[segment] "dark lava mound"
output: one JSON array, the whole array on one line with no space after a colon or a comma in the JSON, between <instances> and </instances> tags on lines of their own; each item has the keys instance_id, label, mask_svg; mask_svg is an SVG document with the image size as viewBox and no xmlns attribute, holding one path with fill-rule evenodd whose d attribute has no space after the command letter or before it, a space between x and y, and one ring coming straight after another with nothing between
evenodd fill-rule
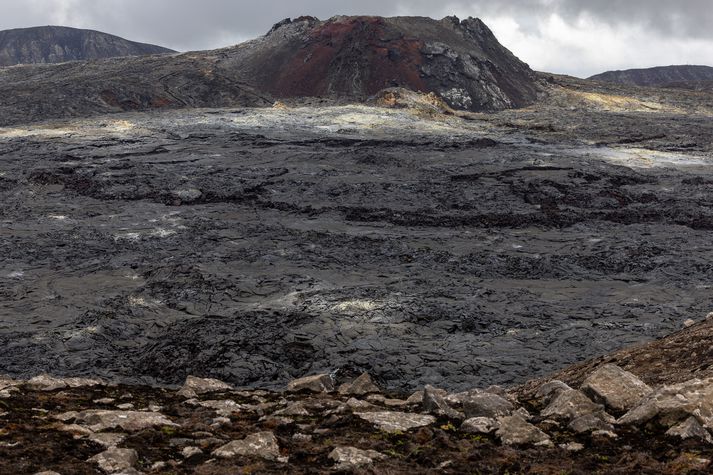
<instances>
[{"instance_id":1,"label":"dark lava mound","mask_svg":"<svg viewBox=\"0 0 713 475\"><path fill-rule=\"evenodd\" d=\"M417 91L438 93L453 108L476 111L490 111L525 106L536 100L535 77L531 69L500 44L488 27L481 20L472 18L462 21L453 16L439 21L423 17L335 17L324 22L312 17L302 17L295 20L287 19L275 25L266 36L246 45L236 59L243 65L243 73L267 92L278 98L307 97L334 97L361 100L388 87L404 87Z\"/></svg>"},{"instance_id":2,"label":"dark lava mound","mask_svg":"<svg viewBox=\"0 0 713 475\"><path fill-rule=\"evenodd\" d=\"M31 65L0 69L0 126L54 118L81 117L113 112L190 107L250 107L271 106L276 99L316 97L345 102L359 102L386 88L397 86L439 94L452 108L476 111L493 111L530 105L537 97L538 81L532 70L500 44L489 29L478 19L458 20L455 16L441 20L413 17L386 18L370 17L338 17L322 22L310 16L278 23L267 35L236 46L218 50L171 55L114 58L88 62L71 62L58 65Z\"/></svg>"},{"instance_id":3,"label":"dark lava mound","mask_svg":"<svg viewBox=\"0 0 713 475\"><path fill-rule=\"evenodd\" d=\"M51 63L58 63L70 61L99 59L116 57L149 55L174 52L172 50L158 46L134 42L112 35L96 31L54 26L28 28L0 31L0 66L8 66L20 64Z\"/></svg>"}]
</instances>

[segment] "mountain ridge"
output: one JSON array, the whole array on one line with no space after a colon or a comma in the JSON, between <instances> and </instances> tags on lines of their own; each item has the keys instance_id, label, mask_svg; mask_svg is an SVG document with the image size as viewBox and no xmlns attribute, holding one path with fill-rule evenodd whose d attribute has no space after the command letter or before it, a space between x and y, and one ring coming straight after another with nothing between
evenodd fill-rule
<instances>
[{"instance_id":1,"label":"mountain ridge","mask_svg":"<svg viewBox=\"0 0 713 475\"><path fill-rule=\"evenodd\" d=\"M175 53L170 49L150 44L131 41L118 36L90 29L81 29L63 26L36 26L38 27L20 28L0 31L0 67L4 67L25 64L50 64L74 61L104 59L117 57Z\"/></svg>"},{"instance_id":2,"label":"mountain ridge","mask_svg":"<svg viewBox=\"0 0 713 475\"><path fill-rule=\"evenodd\" d=\"M651 87L668 87L672 85L678 85L678 88L687 83L694 84L703 81L713 81L713 67L701 65L672 65L670 66L660 66L649 68L643 68L623 70L609 71L589 77L590 80L609 82L621 84Z\"/></svg>"},{"instance_id":3,"label":"mountain ridge","mask_svg":"<svg viewBox=\"0 0 713 475\"><path fill-rule=\"evenodd\" d=\"M270 106L280 99L316 98L344 102L363 102L381 90L397 86L439 95L454 109L486 112L527 106L535 102L542 82L531 69L500 44L483 22L473 18L461 21L454 17L437 20L420 17L335 17L324 22L310 16L281 21L264 36L237 45L216 50L159 56L127 57L100 61L0 68L0 125L56 118L85 116L113 112L192 107L243 107Z\"/></svg>"}]
</instances>

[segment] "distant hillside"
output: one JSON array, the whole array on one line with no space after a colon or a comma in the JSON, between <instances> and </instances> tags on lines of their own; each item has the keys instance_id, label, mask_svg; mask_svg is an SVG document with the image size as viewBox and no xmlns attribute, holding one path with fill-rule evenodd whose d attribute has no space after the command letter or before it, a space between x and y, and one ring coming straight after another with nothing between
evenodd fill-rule
<instances>
[{"instance_id":1,"label":"distant hillside","mask_svg":"<svg viewBox=\"0 0 713 475\"><path fill-rule=\"evenodd\" d=\"M138 56L174 52L169 49L153 45L134 42L115 36L96 31L54 26L28 28L0 31L0 66L8 66L20 64L56 63L79 60L88 60L128 56Z\"/></svg>"},{"instance_id":2,"label":"distant hillside","mask_svg":"<svg viewBox=\"0 0 713 475\"><path fill-rule=\"evenodd\" d=\"M705 66L680 65L674 66L657 67L645 69L635 69L620 71L610 71L590 77L589 79L599 81L630 85L657 87L668 87L674 85L678 87L682 87L689 83L693 86L689 88L695 89L694 85L698 83L709 81L713 81L713 67Z\"/></svg>"},{"instance_id":3,"label":"distant hillside","mask_svg":"<svg viewBox=\"0 0 713 475\"><path fill-rule=\"evenodd\" d=\"M57 65L29 65L0 69L0 125L67 117L87 116L111 112L190 107L238 107L271 106L278 99L321 98L362 103L385 88L399 87L438 95L454 110L493 111L527 106L535 102L541 84L536 74L502 45L482 21L471 18L462 21L454 17L437 20L419 17L336 17L324 22L310 16L280 22L267 34L254 40L220 50L66 63Z\"/></svg>"}]
</instances>

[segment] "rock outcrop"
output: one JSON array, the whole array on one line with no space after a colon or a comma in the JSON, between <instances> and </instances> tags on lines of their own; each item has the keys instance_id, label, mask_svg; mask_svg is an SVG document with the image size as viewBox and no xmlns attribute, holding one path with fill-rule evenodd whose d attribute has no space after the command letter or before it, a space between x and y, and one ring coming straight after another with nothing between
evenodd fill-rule
<instances>
[{"instance_id":1,"label":"rock outcrop","mask_svg":"<svg viewBox=\"0 0 713 475\"><path fill-rule=\"evenodd\" d=\"M119 57L173 53L174 51L163 47L130 41L116 36L96 31L57 26L38 27L17 29L0 31L0 67L22 64L53 63L60 63L70 61L92 60Z\"/></svg>"}]
</instances>

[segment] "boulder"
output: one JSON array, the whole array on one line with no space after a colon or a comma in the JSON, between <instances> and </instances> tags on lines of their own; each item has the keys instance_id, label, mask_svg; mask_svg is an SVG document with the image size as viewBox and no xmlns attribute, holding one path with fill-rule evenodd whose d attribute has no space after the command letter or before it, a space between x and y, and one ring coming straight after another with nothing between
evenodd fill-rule
<instances>
[{"instance_id":1,"label":"boulder","mask_svg":"<svg viewBox=\"0 0 713 475\"><path fill-rule=\"evenodd\" d=\"M478 393L463 402L463 409L467 418L480 417L484 417L495 418L510 415L515 408L512 403L498 395L490 393Z\"/></svg>"},{"instance_id":2,"label":"boulder","mask_svg":"<svg viewBox=\"0 0 713 475\"><path fill-rule=\"evenodd\" d=\"M281 410L276 411L273 415L278 416L310 416L310 411L306 407L304 401L298 401L288 405L287 407Z\"/></svg>"},{"instance_id":3,"label":"boulder","mask_svg":"<svg viewBox=\"0 0 713 475\"><path fill-rule=\"evenodd\" d=\"M552 446L552 443L548 435L518 415L502 417L497 419L498 427L496 434L501 440L504 445L523 445Z\"/></svg>"},{"instance_id":4,"label":"boulder","mask_svg":"<svg viewBox=\"0 0 713 475\"><path fill-rule=\"evenodd\" d=\"M362 396L371 393L376 393L380 392L380 388L375 384L368 373L364 373L350 383L345 383L339 387L339 393L343 395Z\"/></svg>"},{"instance_id":5,"label":"boulder","mask_svg":"<svg viewBox=\"0 0 713 475\"><path fill-rule=\"evenodd\" d=\"M463 420L464 418L463 414L450 407L437 388L427 385L424 391L422 406L423 411L438 416L443 416L457 420Z\"/></svg>"},{"instance_id":6,"label":"boulder","mask_svg":"<svg viewBox=\"0 0 713 475\"><path fill-rule=\"evenodd\" d=\"M549 402L561 392L564 391L573 390L570 386L563 382L558 380L554 380L540 386L535 395L535 398L545 404L549 404Z\"/></svg>"},{"instance_id":7,"label":"boulder","mask_svg":"<svg viewBox=\"0 0 713 475\"><path fill-rule=\"evenodd\" d=\"M713 378L703 380L695 379L679 384L664 386L652 393L619 419L618 423L625 425L642 425L654 419L665 426L671 427L693 415L706 429L713 429Z\"/></svg>"},{"instance_id":8,"label":"boulder","mask_svg":"<svg viewBox=\"0 0 713 475\"><path fill-rule=\"evenodd\" d=\"M306 391L318 393L323 392L329 392L334 391L334 383L330 374L319 374L294 380L288 383L288 391L293 392Z\"/></svg>"},{"instance_id":9,"label":"boulder","mask_svg":"<svg viewBox=\"0 0 713 475\"><path fill-rule=\"evenodd\" d=\"M116 447L125 440L127 434L117 433L111 433L105 432L92 434L87 439L98 444L106 448Z\"/></svg>"},{"instance_id":10,"label":"boulder","mask_svg":"<svg viewBox=\"0 0 713 475\"><path fill-rule=\"evenodd\" d=\"M68 415L75 419L76 423L87 426L94 432L98 432L110 429L120 428L130 432L136 432L147 428L161 426L170 426L175 427L179 426L165 416L159 413L131 411L88 410L77 413L68 413Z\"/></svg>"},{"instance_id":11,"label":"boulder","mask_svg":"<svg viewBox=\"0 0 713 475\"><path fill-rule=\"evenodd\" d=\"M102 381L94 379L80 378L58 378L47 374L43 374L32 378L26 383L27 387L33 390L40 391L53 391L59 389L71 388L90 387L104 385Z\"/></svg>"},{"instance_id":12,"label":"boulder","mask_svg":"<svg viewBox=\"0 0 713 475\"><path fill-rule=\"evenodd\" d=\"M377 460L385 459L386 456L374 450L363 450L352 447L336 447L329 455L330 460L334 461L337 465L334 469L339 470L348 470L370 464Z\"/></svg>"},{"instance_id":13,"label":"boulder","mask_svg":"<svg viewBox=\"0 0 713 475\"><path fill-rule=\"evenodd\" d=\"M182 449L181 454L184 458L188 459L203 454L203 452L200 448L192 446L189 446Z\"/></svg>"},{"instance_id":14,"label":"boulder","mask_svg":"<svg viewBox=\"0 0 713 475\"><path fill-rule=\"evenodd\" d=\"M465 420L461 425L460 430L467 433L482 434L489 434L495 432L499 426L495 419L484 417L476 417Z\"/></svg>"},{"instance_id":15,"label":"boulder","mask_svg":"<svg viewBox=\"0 0 713 475\"><path fill-rule=\"evenodd\" d=\"M636 376L615 365L609 364L600 367L587 378L580 389L594 401L602 404L616 412L626 412L636 405L645 397L651 393L652 389Z\"/></svg>"},{"instance_id":16,"label":"boulder","mask_svg":"<svg viewBox=\"0 0 713 475\"><path fill-rule=\"evenodd\" d=\"M701 424L695 417L689 417L689 418L668 430L666 434L670 436L675 436L684 440L689 439L695 439L703 441L709 444L713 444L713 438L711 435Z\"/></svg>"},{"instance_id":17,"label":"boulder","mask_svg":"<svg viewBox=\"0 0 713 475\"><path fill-rule=\"evenodd\" d=\"M187 401L193 405L208 408L213 410L220 416L227 417L235 413L239 413L244 407L243 405L239 404L232 400L208 400L206 401L191 400Z\"/></svg>"},{"instance_id":18,"label":"boulder","mask_svg":"<svg viewBox=\"0 0 713 475\"><path fill-rule=\"evenodd\" d=\"M262 458L266 460L275 461L280 457L280 450L277 438L272 432L266 431L250 435L244 439L230 442L213 451L213 455L222 458L230 458L238 456L250 456Z\"/></svg>"},{"instance_id":19,"label":"boulder","mask_svg":"<svg viewBox=\"0 0 713 475\"><path fill-rule=\"evenodd\" d=\"M614 431L613 425L603 420L596 414L586 414L571 421L568 427L573 431L577 433L582 433L591 432L599 430L610 431Z\"/></svg>"},{"instance_id":20,"label":"boulder","mask_svg":"<svg viewBox=\"0 0 713 475\"><path fill-rule=\"evenodd\" d=\"M381 412L356 413L355 415L373 424L379 429L387 432L406 431L415 428L426 426L436 422L436 418L432 416L428 415L398 412L381 411Z\"/></svg>"},{"instance_id":21,"label":"boulder","mask_svg":"<svg viewBox=\"0 0 713 475\"><path fill-rule=\"evenodd\" d=\"M466 391L452 394L445 395L444 400L450 405L454 407L462 407L464 402L484 392L479 389L474 389Z\"/></svg>"},{"instance_id":22,"label":"boulder","mask_svg":"<svg viewBox=\"0 0 713 475\"><path fill-rule=\"evenodd\" d=\"M581 392L576 390L565 390L559 392L552 400L548 406L541 412L541 417L570 421L588 414L599 413L603 413L603 406L594 403L585 395Z\"/></svg>"},{"instance_id":23,"label":"boulder","mask_svg":"<svg viewBox=\"0 0 713 475\"><path fill-rule=\"evenodd\" d=\"M108 473L116 473L133 468L138 461L138 455L136 451L132 449L110 448L105 451L88 459L88 462L96 463L102 470Z\"/></svg>"},{"instance_id":24,"label":"boulder","mask_svg":"<svg viewBox=\"0 0 713 475\"><path fill-rule=\"evenodd\" d=\"M177 394L186 398L194 398L199 395L227 391L233 389L231 385L216 379L205 378L201 378L193 376L188 376L185 381L183 387L179 390Z\"/></svg>"}]
</instances>

